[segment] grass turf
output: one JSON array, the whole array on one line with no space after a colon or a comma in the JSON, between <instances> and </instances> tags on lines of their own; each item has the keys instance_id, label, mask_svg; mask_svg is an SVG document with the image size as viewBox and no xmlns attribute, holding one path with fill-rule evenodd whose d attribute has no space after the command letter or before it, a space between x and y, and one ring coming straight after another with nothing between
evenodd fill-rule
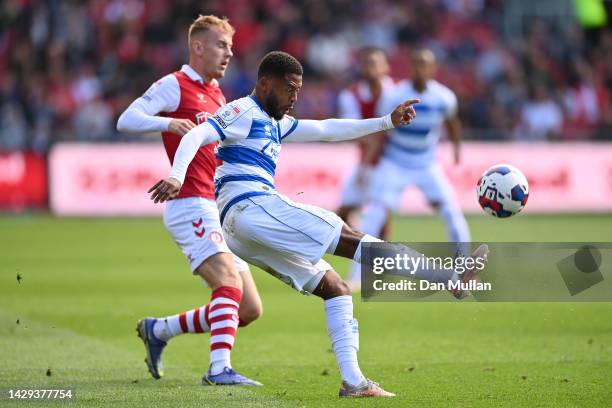
<instances>
[{"instance_id":1,"label":"grass turf","mask_svg":"<svg viewBox=\"0 0 612 408\"><path fill-rule=\"evenodd\" d=\"M399 395L396 399L359 401L337 399L339 376L326 332L323 308L320 299L302 296L257 269L255 275L264 303L265 314L258 322L240 331L233 355L234 366L241 372L265 383L263 388L201 387L199 381L208 364L208 335L188 335L174 339L164 355L166 377L160 381L151 380L142 361L145 352L134 330L137 318L149 315L168 315L206 303L210 292L188 273L186 262L157 219L62 219L34 217L0 217L0 389L29 387L50 388L73 387L77 406L162 406L201 407L300 406L317 407L357 405L395 407L417 406L454 407L504 406L509 407L561 407L610 406L612 366L612 303L362 303L355 299L355 312L361 327L360 363L365 373ZM612 241L612 215L522 216L507 220L478 216L469 219L474 241ZM396 218L393 229L393 240L436 241L444 239L443 225L437 218ZM331 263L344 273L348 262L332 257ZM0 406L16 406L20 403L0 399Z\"/></svg>"}]
</instances>

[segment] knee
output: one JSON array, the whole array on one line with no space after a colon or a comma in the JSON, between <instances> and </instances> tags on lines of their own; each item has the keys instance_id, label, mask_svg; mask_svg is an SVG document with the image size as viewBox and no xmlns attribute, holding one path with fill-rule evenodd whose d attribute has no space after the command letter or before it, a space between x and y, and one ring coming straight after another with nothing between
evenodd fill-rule
<instances>
[{"instance_id":1,"label":"knee","mask_svg":"<svg viewBox=\"0 0 612 408\"><path fill-rule=\"evenodd\" d=\"M242 280L233 263L232 257L226 254L216 254L206 260L194 271L205 280L213 290L223 286L229 286L238 288L242 288Z\"/></svg>"},{"instance_id":2,"label":"knee","mask_svg":"<svg viewBox=\"0 0 612 408\"><path fill-rule=\"evenodd\" d=\"M328 294L329 293L330 297L335 297L340 296L351 295L351 291L350 287L347 282L342 279L337 279L330 285Z\"/></svg>"},{"instance_id":3,"label":"knee","mask_svg":"<svg viewBox=\"0 0 612 408\"><path fill-rule=\"evenodd\" d=\"M260 302L259 304L251 304L241 305L239 310L240 326L243 327L253 322L262 316L263 312L263 308Z\"/></svg>"}]
</instances>

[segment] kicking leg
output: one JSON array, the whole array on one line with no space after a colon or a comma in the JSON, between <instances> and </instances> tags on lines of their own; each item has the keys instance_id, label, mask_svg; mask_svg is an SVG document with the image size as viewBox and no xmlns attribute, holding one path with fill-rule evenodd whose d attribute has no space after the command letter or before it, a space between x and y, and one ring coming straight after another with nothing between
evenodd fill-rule
<instances>
[{"instance_id":1,"label":"kicking leg","mask_svg":"<svg viewBox=\"0 0 612 408\"><path fill-rule=\"evenodd\" d=\"M335 250L334 254L340 256L351 259L359 265L361 262L361 251L363 243L372 242L385 242L369 235L356 231L344 224L340 238ZM402 276L414 277L432 282L455 282L460 280L465 283L475 279L479 269L475 269L465 272L460 276L452 270L422 267L415 270L394 270L390 273ZM411 257L421 257L422 254L413 249L403 245L396 245L399 250ZM476 258L481 257L486 258L488 251L487 245L482 245L472 253L472 257ZM469 292L458 290L450 292L457 298L463 298L470 294Z\"/></svg>"},{"instance_id":2,"label":"kicking leg","mask_svg":"<svg viewBox=\"0 0 612 408\"><path fill-rule=\"evenodd\" d=\"M384 204L378 201L373 201L365 207L362 218L360 229L367 234L377 237L381 237L390 217L390 210L387 209ZM351 288L354 291L359 289L361 285L361 264L353 262L350 267L348 281Z\"/></svg>"}]
</instances>

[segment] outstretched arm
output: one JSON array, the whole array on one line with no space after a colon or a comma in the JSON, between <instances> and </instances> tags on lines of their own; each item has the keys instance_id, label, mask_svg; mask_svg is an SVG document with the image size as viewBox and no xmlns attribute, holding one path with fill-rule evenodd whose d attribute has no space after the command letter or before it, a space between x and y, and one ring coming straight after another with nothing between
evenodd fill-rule
<instances>
[{"instance_id":1,"label":"outstretched arm","mask_svg":"<svg viewBox=\"0 0 612 408\"><path fill-rule=\"evenodd\" d=\"M358 138L373 133L384 131L392 128L400 124L409 124L414 118L416 113L412 105L420 101L417 99L411 99L397 106L394 111L384 117L360 120L352 119L330 119L318 121L316 120L300 120L297 125L294 131L288 134L282 141L297 142L328 141L340 141Z\"/></svg>"},{"instance_id":2,"label":"outstretched arm","mask_svg":"<svg viewBox=\"0 0 612 408\"><path fill-rule=\"evenodd\" d=\"M221 140L220 136L216 129L210 123L206 122L195 127L184 135L175 154L172 168L168 178L161 180L148 190L148 193L152 193L151 198L155 203L169 200L177 196L183 183L189 165L200 147Z\"/></svg>"}]
</instances>

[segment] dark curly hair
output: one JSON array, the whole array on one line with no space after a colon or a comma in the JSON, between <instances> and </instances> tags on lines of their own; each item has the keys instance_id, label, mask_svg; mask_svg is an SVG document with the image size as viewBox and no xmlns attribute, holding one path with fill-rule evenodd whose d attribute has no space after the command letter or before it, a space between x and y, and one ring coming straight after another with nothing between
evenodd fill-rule
<instances>
[{"instance_id":1,"label":"dark curly hair","mask_svg":"<svg viewBox=\"0 0 612 408\"><path fill-rule=\"evenodd\" d=\"M301 63L295 58L289 54L281 51L273 51L266 54L259 63L258 72L258 77L267 76L281 78L288 74L292 74L303 75L303 69Z\"/></svg>"}]
</instances>

